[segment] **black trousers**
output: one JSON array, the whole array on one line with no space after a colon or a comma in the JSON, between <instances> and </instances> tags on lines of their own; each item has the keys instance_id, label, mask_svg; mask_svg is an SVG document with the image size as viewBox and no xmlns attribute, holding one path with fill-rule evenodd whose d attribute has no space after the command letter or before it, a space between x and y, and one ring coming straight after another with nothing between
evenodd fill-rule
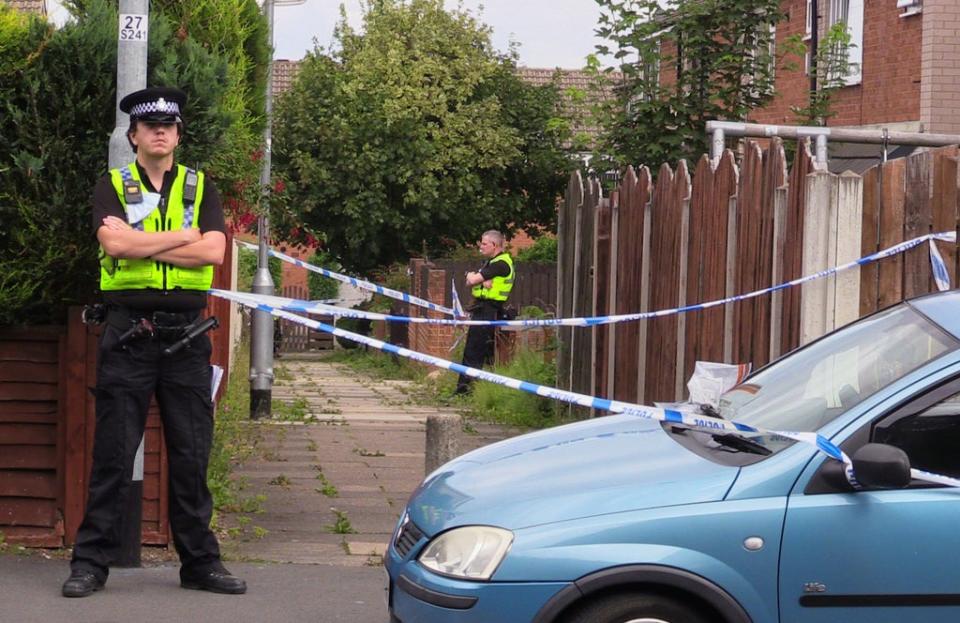
<instances>
[{"instance_id":1,"label":"black trousers","mask_svg":"<svg viewBox=\"0 0 960 623\"><path fill-rule=\"evenodd\" d=\"M486 364L493 364L495 345L495 334L496 328L491 326L469 326L467 335L462 363L466 367L481 368ZM501 317L502 305L492 302L483 302L477 303L471 311L471 319L478 320L496 320ZM468 391L473 379L467 375L461 374L458 379L457 393L463 393Z\"/></svg>"},{"instance_id":2,"label":"black trousers","mask_svg":"<svg viewBox=\"0 0 960 623\"><path fill-rule=\"evenodd\" d=\"M212 513L212 498L205 481L213 432L213 406L211 396L210 340L205 334L194 339L191 347L167 357L160 354L167 344L157 338L145 337L130 340L122 350L115 348L124 326L109 317L101 336L98 356L96 396L96 422L92 467L86 513L77 535L71 568L90 570L104 580L108 573L108 566L116 557L120 543L120 517L130 491L135 455L144 431L150 399L155 393L160 410L169 460L169 517L175 545L185 572L202 573L220 566L219 544L209 527Z\"/></svg>"}]
</instances>

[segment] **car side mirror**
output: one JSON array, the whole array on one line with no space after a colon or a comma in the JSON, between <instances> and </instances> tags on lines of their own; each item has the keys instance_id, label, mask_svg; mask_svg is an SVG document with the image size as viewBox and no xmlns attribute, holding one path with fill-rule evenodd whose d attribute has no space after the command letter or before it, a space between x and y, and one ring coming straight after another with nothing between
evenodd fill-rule
<instances>
[{"instance_id":1,"label":"car side mirror","mask_svg":"<svg viewBox=\"0 0 960 623\"><path fill-rule=\"evenodd\" d=\"M870 443L863 446L856 451L851 459L856 479L864 487L872 489L897 489L907 487L911 481L911 470L909 458L902 449L886 444Z\"/></svg>"}]
</instances>

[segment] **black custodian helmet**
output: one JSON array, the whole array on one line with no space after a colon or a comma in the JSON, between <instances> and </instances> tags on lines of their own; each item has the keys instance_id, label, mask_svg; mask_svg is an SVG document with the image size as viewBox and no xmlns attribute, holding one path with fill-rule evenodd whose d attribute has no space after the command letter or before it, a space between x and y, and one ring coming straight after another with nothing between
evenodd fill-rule
<instances>
[{"instance_id":1,"label":"black custodian helmet","mask_svg":"<svg viewBox=\"0 0 960 623\"><path fill-rule=\"evenodd\" d=\"M131 121L139 120L162 123L182 123L181 111L185 107L186 95L182 90L170 87L152 87L130 93L121 99L119 106L122 111L129 114Z\"/></svg>"}]
</instances>

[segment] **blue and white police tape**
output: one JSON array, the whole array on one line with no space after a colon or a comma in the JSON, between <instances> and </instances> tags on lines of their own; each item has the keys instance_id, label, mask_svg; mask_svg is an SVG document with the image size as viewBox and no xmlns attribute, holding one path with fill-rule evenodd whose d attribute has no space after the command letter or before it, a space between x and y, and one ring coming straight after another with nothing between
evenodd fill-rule
<instances>
[{"instance_id":1,"label":"blue and white police tape","mask_svg":"<svg viewBox=\"0 0 960 623\"><path fill-rule=\"evenodd\" d=\"M290 311L354 318L418 324L478 326L516 326L520 327L563 326L584 327L642 320L701 310L749 299L836 274L849 269L865 265L903 252L929 241L931 248L930 254L933 274L940 290L949 289L949 276L944 262L935 245L934 240L956 241L956 232L945 232L936 234L930 234L907 241L845 264L760 290L713 301L654 311L595 317L525 319L515 320L478 320L410 317L378 313L326 305L316 302L280 297L260 300L274 307ZM240 303L241 292L211 291L211 293L222 293L226 298L233 297Z\"/></svg>"},{"instance_id":2,"label":"blue and white police tape","mask_svg":"<svg viewBox=\"0 0 960 623\"><path fill-rule=\"evenodd\" d=\"M929 250L933 277L937 286L939 291L946 291L951 289L950 278L947 268L934 239L929 239Z\"/></svg>"},{"instance_id":3,"label":"blue and white police tape","mask_svg":"<svg viewBox=\"0 0 960 623\"><path fill-rule=\"evenodd\" d=\"M454 311L455 318L466 318L467 316L460 300L456 286L456 280L454 277L451 281L452 303L452 308Z\"/></svg>"},{"instance_id":4,"label":"blue and white police tape","mask_svg":"<svg viewBox=\"0 0 960 623\"><path fill-rule=\"evenodd\" d=\"M455 309L445 307L412 295L322 268L292 257L268 247L268 254L281 260L341 282L397 300L456 317L457 313ZM258 250L257 245L240 240L234 239L236 243L242 247L252 250Z\"/></svg>"},{"instance_id":5,"label":"blue and white police tape","mask_svg":"<svg viewBox=\"0 0 960 623\"><path fill-rule=\"evenodd\" d=\"M715 433L722 431L742 435L776 435L811 445L830 457L843 463L848 481L855 487L859 487L854 474L851 460L840 448L818 433L806 432L771 431L732 421L683 411L644 406L590 396L520 380L491 372L462 365L441 358L400 347L372 338L347 331L252 300L245 300L244 305L305 326L353 341L393 354L460 374L567 403ZM960 480L912 469L912 475L915 479L960 488ZM213 293L219 297L223 293Z\"/></svg>"}]
</instances>

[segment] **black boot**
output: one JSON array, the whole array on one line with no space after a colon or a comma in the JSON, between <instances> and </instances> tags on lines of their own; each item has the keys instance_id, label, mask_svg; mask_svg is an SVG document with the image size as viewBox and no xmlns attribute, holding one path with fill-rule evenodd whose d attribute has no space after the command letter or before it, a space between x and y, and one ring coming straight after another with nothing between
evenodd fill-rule
<instances>
[{"instance_id":1,"label":"black boot","mask_svg":"<svg viewBox=\"0 0 960 623\"><path fill-rule=\"evenodd\" d=\"M85 597L96 591L101 590L104 586L105 582L92 572L84 569L77 569L72 571L69 577L63 585L62 590L63 597Z\"/></svg>"},{"instance_id":2,"label":"black boot","mask_svg":"<svg viewBox=\"0 0 960 623\"><path fill-rule=\"evenodd\" d=\"M210 569L204 572L185 572L181 569L181 587L196 590L204 590L216 593L229 594L243 594L247 591L246 582L234 576L223 567L216 569Z\"/></svg>"}]
</instances>

